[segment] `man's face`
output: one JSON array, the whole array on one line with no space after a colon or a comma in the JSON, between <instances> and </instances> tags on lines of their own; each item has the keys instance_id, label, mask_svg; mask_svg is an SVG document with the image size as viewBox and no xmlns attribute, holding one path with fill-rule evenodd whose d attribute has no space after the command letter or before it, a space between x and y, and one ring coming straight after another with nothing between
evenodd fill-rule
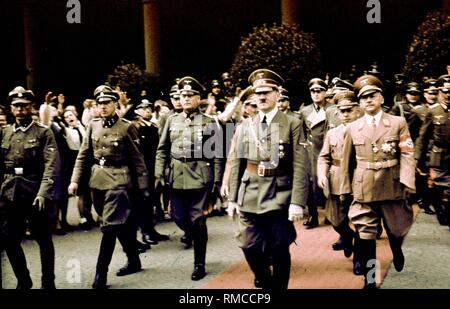
<instances>
[{"instance_id":1,"label":"man's face","mask_svg":"<svg viewBox=\"0 0 450 309\"><path fill-rule=\"evenodd\" d=\"M406 98L408 102L413 104L417 104L420 99L420 93L418 92L407 92L406 94Z\"/></svg>"},{"instance_id":2,"label":"man's face","mask_svg":"<svg viewBox=\"0 0 450 309\"><path fill-rule=\"evenodd\" d=\"M7 119L6 115L2 114L0 114L0 127L3 127L7 125Z\"/></svg>"},{"instance_id":3,"label":"man's face","mask_svg":"<svg viewBox=\"0 0 450 309\"><path fill-rule=\"evenodd\" d=\"M136 110L136 113L141 117L144 119L151 119L152 115L152 109L149 105L149 107L142 107Z\"/></svg>"},{"instance_id":4,"label":"man's face","mask_svg":"<svg viewBox=\"0 0 450 309\"><path fill-rule=\"evenodd\" d=\"M200 103L200 95L190 92L185 92L180 95L180 100L183 110L189 113L189 112L193 111L197 109Z\"/></svg>"},{"instance_id":5,"label":"man's face","mask_svg":"<svg viewBox=\"0 0 450 309\"><path fill-rule=\"evenodd\" d=\"M259 110L264 113L267 113L271 111L275 108L276 108L279 97L279 92L274 90L270 91L265 91L257 93L256 92L258 110Z\"/></svg>"},{"instance_id":6,"label":"man's face","mask_svg":"<svg viewBox=\"0 0 450 309\"><path fill-rule=\"evenodd\" d=\"M360 105L363 110L368 114L372 116L376 115L381 109L382 104L384 103L384 99L381 93L379 92L373 92L366 95L361 96L360 99Z\"/></svg>"},{"instance_id":7,"label":"man's face","mask_svg":"<svg viewBox=\"0 0 450 309\"><path fill-rule=\"evenodd\" d=\"M74 113L71 111L66 111L64 114L64 119L67 124L71 127L74 127L78 125L78 120Z\"/></svg>"},{"instance_id":8,"label":"man's face","mask_svg":"<svg viewBox=\"0 0 450 309\"><path fill-rule=\"evenodd\" d=\"M450 103L450 87L444 87L446 88L442 88L439 90L438 99L441 104L445 104L447 107Z\"/></svg>"},{"instance_id":9,"label":"man's face","mask_svg":"<svg viewBox=\"0 0 450 309\"><path fill-rule=\"evenodd\" d=\"M319 105L324 102L326 93L326 91L321 89L322 88L314 88L310 90L311 96L312 102Z\"/></svg>"},{"instance_id":10,"label":"man's face","mask_svg":"<svg viewBox=\"0 0 450 309\"><path fill-rule=\"evenodd\" d=\"M258 111L257 106L250 104L246 104L244 107L244 111L243 113L244 117L253 117L257 112Z\"/></svg>"},{"instance_id":11,"label":"man's face","mask_svg":"<svg viewBox=\"0 0 450 309\"><path fill-rule=\"evenodd\" d=\"M339 109L339 119L343 122L341 123L347 124L352 122L358 118L358 110L356 106L354 106L354 107L342 109Z\"/></svg>"},{"instance_id":12,"label":"man's face","mask_svg":"<svg viewBox=\"0 0 450 309\"><path fill-rule=\"evenodd\" d=\"M32 103L17 103L11 105L11 111L13 116L18 120L20 120L30 116L32 107L31 104Z\"/></svg>"},{"instance_id":13,"label":"man's face","mask_svg":"<svg viewBox=\"0 0 450 309\"><path fill-rule=\"evenodd\" d=\"M114 116L116 111L116 102L112 101L107 101L103 102L99 102L97 103L100 117L104 118L108 118Z\"/></svg>"},{"instance_id":14,"label":"man's face","mask_svg":"<svg viewBox=\"0 0 450 309\"><path fill-rule=\"evenodd\" d=\"M175 110L179 110L183 108L180 100L180 96L171 96L171 102Z\"/></svg>"},{"instance_id":15,"label":"man's face","mask_svg":"<svg viewBox=\"0 0 450 309\"><path fill-rule=\"evenodd\" d=\"M279 110L282 111L284 111L288 109L290 104L289 100L285 98L280 98L278 101L277 105Z\"/></svg>"},{"instance_id":16,"label":"man's face","mask_svg":"<svg viewBox=\"0 0 450 309\"><path fill-rule=\"evenodd\" d=\"M424 98L426 99L427 103L431 105L435 103L436 103L437 99L437 92L431 91L427 91L425 92L424 93Z\"/></svg>"}]
</instances>

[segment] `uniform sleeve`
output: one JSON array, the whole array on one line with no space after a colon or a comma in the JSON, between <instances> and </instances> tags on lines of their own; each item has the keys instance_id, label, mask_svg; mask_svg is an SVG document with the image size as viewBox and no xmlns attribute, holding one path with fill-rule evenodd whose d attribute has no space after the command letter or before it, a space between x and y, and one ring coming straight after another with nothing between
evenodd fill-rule
<instances>
[{"instance_id":1,"label":"uniform sleeve","mask_svg":"<svg viewBox=\"0 0 450 309\"><path fill-rule=\"evenodd\" d=\"M234 142L233 153L229 158L231 167L230 178L229 182L230 186L229 201L233 202L237 201L238 190L241 183L242 171L243 164L244 160L242 155L243 149L242 145L243 136L242 138L243 133L243 129L245 122L237 126L233 139Z\"/></svg>"},{"instance_id":2,"label":"uniform sleeve","mask_svg":"<svg viewBox=\"0 0 450 309\"><path fill-rule=\"evenodd\" d=\"M327 132L322 149L318 157L317 170L317 175L318 177L327 176L331 163L332 158L331 158L330 137L329 132Z\"/></svg>"},{"instance_id":3,"label":"uniform sleeve","mask_svg":"<svg viewBox=\"0 0 450 309\"><path fill-rule=\"evenodd\" d=\"M307 206L307 200L309 188L309 182L306 168L308 163L307 160L307 150L301 143L301 121L292 117L293 121L291 123L291 142L293 154L293 178L292 182L293 186L292 191L291 203L305 207Z\"/></svg>"},{"instance_id":4,"label":"uniform sleeve","mask_svg":"<svg viewBox=\"0 0 450 309\"><path fill-rule=\"evenodd\" d=\"M50 199L53 199L53 195L56 175L57 175L58 162L59 160L58 155L58 151L54 135L53 134L50 129L45 129L43 139L44 145L43 150L44 170L39 190L37 195Z\"/></svg>"},{"instance_id":5,"label":"uniform sleeve","mask_svg":"<svg viewBox=\"0 0 450 309\"><path fill-rule=\"evenodd\" d=\"M224 160L225 154L224 135L224 131L220 124L215 122L213 119L211 124L213 127L214 137L216 145L215 147L214 166L214 183L218 185L222 183L223 176L225 164L225 158Z\"/></svg>"},{"instance_id":6,"label":"uniform sleeve","mask_svg":"<svg viewBox=\"0 0 450 309\"><path fill-rule=\"evenodd\" d=\"M341 168L340 170L342 174L342 178L340 189L341 194L348 194L352 193L351 183L352 181L352 169L354 166L355 155L355 151L353 143L351 134L348 128L344 138L343 150L342 151L343 154L341 162Z\"/></svg>"},{"instance_id":7,"label":"uniform sleeve","mask_svg":"<svg viewBox=\"0 0 450 309\"><path fill-rule=\"evenodd\" d=\"M399 142L400 154L400 182L410 189L415 190L415 166L416 168L414 157L414 145L410 135L408 127L405 119L401 117L400 122Z\"/></svg>"},{"instance_id":8,"label":"uniform sleeve","mask_svg":"<svg viewBox=\"0 0 450 309\"><path fill-rule=\"evenodd\" d=\"M139 189L145 189L149 187L148 178L148 172L145 164L144 157L140 151L138 146L139 140L138 132L135 126L130 124L127 131L127 146L129 165L130 166L134 176L137 178L135 182Z\"/></svg>"},{"instance_id":9,"label":"uniform sleeve","mask_svg":"<svg viewBox=\"0 0 450 309\"><path fill-rule=\"evenodd\" d=\"M170 150L171 146L170 135L170 129L169 131L171 119L170 117L165 123L164 128L163 128L156 153L155 172L155 177L164 177L164 171L168 162L170 158Z\"/></svg>"},{"instance_id":10,"label":"uniform sleeve","mask_svg":"<svg viewBox=\"0 0 450 309\"><path fill-rule=\"evenodd\" d=\"M414 156L418 163L419 167L424 167L426 162L426 156L428 148L429 141L430 141L433 129L432 112L427 112L425 119L420 129L418 138L416 139L415 152Z\"/></svg>"},{"instance_id":11,"label":"uniform sleeve","mask_svg":"<svg viewBox=\"0 0 450 309\"><path fill-rule=\"evenodd\" d=\"M88 127L76 159L76 160L72 174L71 181L72 182L79 184L81 179L84 179L85 174L87 169L91 168L93 156L93 152L91 140L92 130L92 122Z\"/></svg>"}]
</instances>

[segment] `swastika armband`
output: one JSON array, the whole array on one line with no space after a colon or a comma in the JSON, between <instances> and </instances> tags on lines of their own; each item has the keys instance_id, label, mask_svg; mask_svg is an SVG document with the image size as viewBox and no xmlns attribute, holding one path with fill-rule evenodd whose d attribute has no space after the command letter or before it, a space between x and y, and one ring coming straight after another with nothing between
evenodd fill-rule
<instances>
[{"instance_id":1,"label":"swastika armband","mask_svg":"<svg viewBox=\"0 0 450 309\"><path fill-rule=\"evenodd\" d=\"M414 152L414 144L410 136L411 135L404 135L400 136L400 144L399 142L400 152L403 153Z\"/></svg>"}]
</instances>

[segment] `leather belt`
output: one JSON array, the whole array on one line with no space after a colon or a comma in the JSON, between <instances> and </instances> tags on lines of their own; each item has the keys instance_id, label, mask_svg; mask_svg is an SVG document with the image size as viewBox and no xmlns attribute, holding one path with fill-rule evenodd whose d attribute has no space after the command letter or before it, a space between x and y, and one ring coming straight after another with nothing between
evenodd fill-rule
<instances>
[{"instance_id":1,"label":"leather belt","mask_svg":"<svg viewBox=\"0 0 450 309\"><path fill-rule=\"evenodd\" d=\"M185 163L188 162L204 161L208 161L210 160L206 160L203 158L197 158L181 157L172 157L172 159L180 161Z\"/></svg>"},{"instance_id":2,"label":"leather belt","mask_svg":"<svg viewBox=\"0 0 450 309\"><path fill-rule=\"evenodd\" d=\"M109 160L103 158L99 159L94 158L94 164L107 167L121 167L126 166L129 164L125 161L121 160L117 161Z\"/></svg>"},{"instance_id":3,"label":"leather belt","mask_svg":"<svg viewBox=\"0 0 450 309\"><path fill-rule=\"evenodd\" d=\"M6 167L4 171L4 174L14 175L18 176L23 175L38 175L41 173L34 168L26 167Z\"/></svg>"},{"instance_id":4,"label":"leather belt","mask_svg":"<svg viewBox=\"0 0 450 309\"><path fill-rule=\"evenodd\" d=\"M259 176L263 177L267 177L286 174L283 169L279 167L273 168L268 168L261 164L259 164L249 161L247 161L247 166L246 168L249 173L257 174Z\"/></svg>"},{"instance_id":5,"label":"leather belt","mask_svg":"<svg viewBox=\"0 0 450 309\"><path fill-rule=\"evenodd\" d=\"M375 170L383 169L392 167L397 165L398 164L398 160L396 159L394 159L392 160L381 161L375 162L362 161L358 160L357 163L357 167L360 168Z\"/></svg>"},{"instance_id":6,"label":"leather belt","mask_svg":"<svg viewBox=\"0 0 450 309\"><path fill-rule=\"evenodd\" d=\"M332 159L332 165L335 166L340 167L341 160L336 159Z\"/></svg>"}]
</instances>

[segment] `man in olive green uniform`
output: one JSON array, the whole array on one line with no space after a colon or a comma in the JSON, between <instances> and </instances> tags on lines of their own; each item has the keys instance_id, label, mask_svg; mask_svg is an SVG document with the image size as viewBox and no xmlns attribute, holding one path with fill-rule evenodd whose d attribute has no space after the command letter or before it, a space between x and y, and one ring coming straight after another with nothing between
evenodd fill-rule
<instances>
[{"instance_id":1,"label":"man in olive green uniform","mask_svg":"<svg viewBox=\"0 0 450 309\"><path fill-rule=\"evenodd\" d=\"M277 104L278 110L279 110L287 115L298 118L301 116L292 111L290 105L290 99L288 90L284 88L280 87L279 91L280 93L280 99L279 99Z\"/></svg>"},{"instance_id":2,"label":"man in olive green uniform","mask_svg":"<svg viewBox=\"0 0 450 309\"><path fill-rule=\"evenodd\" d=\"M340 114L339 118L342 124L328 131L325 138L323 147L319 155L317 171L318 177L318 184L324 191L327 198L326 207L326 215L335 230L340 236L338 242L332 245L333 250L344 250L344 254L347 258L351 255L353 248L353 239L355 237L353 265L353 272L357 275L362 275L362 269L359 257L359 236L353 232L349 225L348 214L350 204L353 200L349 197L344 201L340 201L340 186L342 175L340 168L340 163L343 155L342 151L346 126L350 123L359 118L359 109L354 92L348 90L337 93L334 97L334 101Z\"/></svg>"},{"instance_id":3,"label":"man in olive green uniform","mask_svg":"<svg viewBox=\"0 0 450 309\"><path fill-rule=\"evenodd\" d=\"M441 225L450 225L450 121L450 113L449 109L450 99L450 75L444 75L439 78L439 84L438 105L430 108L420 131L419 137L417 141L415 156L418 163L419 170L424 171L427 165L429 169L430 184L432 187L432 202L436 212L438 220ZM427 153L428 155L428 163L427 160Z\"/></svg>"},{"instance_id":4,"label":"man in olive green uniform","mask_svg":"<svg viewBox=\"0 0 450 309\"><path fill-rule=\"evenodd\" d=\"M280 95L278 88L285 82L278 74L270 70L260 68L249 75L249 83L253 85L259 110L258 114L251 118L246 119L237 127L235 139L235 152L231 172L229 201L237 203L239 208L239 232L238 239L246 259L255 276L254 285L265 289L282 290L287 289L290 275L291 259L289 249L290 244L296 239L296 232L292 221L298 220L303 217L303 209L306 205L308 181L304 167L308 164L305 160L306 149L300 145L300 120L285 114L277 109L276 105ZM271 272L270 267L271 262L273 267Z\"/></svg>"},{"instance_id":5,"label":"man in olive green uniform","mask_svg":"<svg viewBox=\"0 0 450 309\"><path fill-rule=\"evenodd\" d=\"M404 237L407 233L412 223L413 215L412 209L405 201L405 188L415 191L415 175L414 148L405 119L401 117L390 115L382 111L382 106L384 99L382 92L383 85L377 77L370 75L363 75L355 81L355 91L358 95L361 108L365 110L365 115L347 126L343 149L343 155L341 163L342 180L340 192L344 201L347 194L352 193L354 199L349 211L349 218L360 235L361 253L365 276L365 288L376 288L375 278L371 275L376 272L370 271L376 258L376 241L377 227L382 217L393 255L393 263L396 270L401 271L404 265L404 257L401 247Z\"/></svg>"},{"instance_id":6,"label":"man in olive green uniform","mask_svg":"<svg viewBox=\"0 0 450 309\"><path fill-rule=\"evenodd\" d=\"M213 119L199 111L200 97L205 88L194 78L187 76L179 80L178 84L183 112L169 117L162 133L157 152L155 172L156 186L164 182L164 171L167 166L170 171L167 180L171 188L171 200L172 214L177 225L186 233L181 240L189 246L193 240L194 246L194 269L191 276L191 280L199 280L206 276L205 264L207 241L208 237L207 232L205 210L213 192L218 196L223 172L222 138L221 130Z\"/></svg>"},{"instance_id":7,"label":"man in olive green uniform","mask_svg":"<svg viewBox=\"0 0 450 309\"><path fill-rule=\"evenodd\" d=\"M51 202L54 196L54 188L58 165L57 147L54 136L49 128L33 121L31 115L32 103L34 96L32 92L21 87L16 87L9 95L12 114L15 119L14 124L1 129L0 134L1 151L0 156L0 175L1 179L0 198L0 250L5 249L15 275L18 281L17 289L29 289L33 286L21 244L25 231L27 219L33 236L38 243L40 251L42 274L41 282L44 289L54 289L54 266L55 254L52 239L52 225L50 217L55 214Z\"/></svg>"},{"instance_id":8,"label":"man in olive green uniform","mask_svg":"<svg viewBox=\"0 0 450 309\"><path fill-rule=\"evenodd\" d=\"M143 198L148 198L148 175L143 156L138 148L139 137L136 128L127 120L118 117L116 112L119 95L109 87L103 85L96 88L94 95L100 110L100 118L93 119L88 129L77 157L69 188L69 194L76 194L77 189L84 174L91 170L89 185L92 191L93 202L96 212L102 217L101 230L103 234L97 263L95 279L92 287L98 289L106 289L108 267L111 261L117 237L118 238L128 259L128 264L117 272L117 276L122 276L141 271L141 264L136 245L136 225L132 200L136 196L138 189Z\"/></svg>"}]
</instances>

